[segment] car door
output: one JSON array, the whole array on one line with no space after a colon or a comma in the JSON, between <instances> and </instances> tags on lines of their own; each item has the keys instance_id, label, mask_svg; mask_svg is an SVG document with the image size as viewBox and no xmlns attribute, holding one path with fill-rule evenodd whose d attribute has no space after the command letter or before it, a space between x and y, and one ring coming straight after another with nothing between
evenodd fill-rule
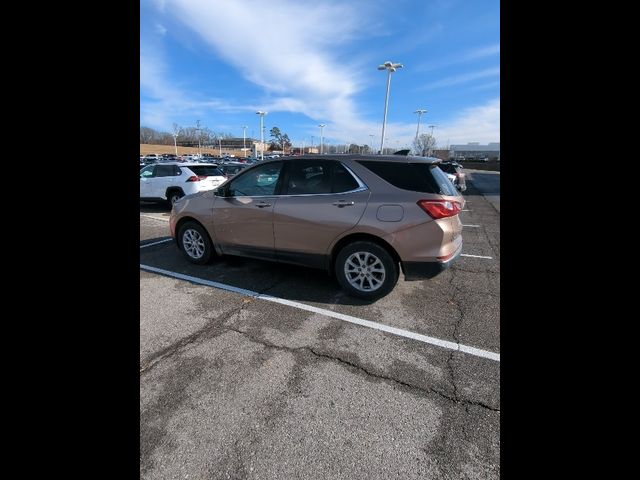
<instances>
[{"instance_id":1,"label":"car door","mask_svg":"<svg viewBox=\"0 0 640 480\"><path fill-rule=\"evenodd\" d=\"M154 196L151 193L151 182L154 175L155 165L150 165L140 170L140 198L150 198Z\"/></svg>"},{"instance_id":2,"label":"car door","mask_svg":"<svg viewBox=\"0 0 640 480\"><path fill-rule=\"evenodd\" d=\"M154 176L155 178L151 181L153 196L156 197L166 199L166 192L169 187L175 184L176 174L176 169L174 165L161 165L156 165Z\"/></svg>"},{"instance_id":3,"label":"car door","mask_svg":"<svg viewBox=\"0 0 640 480\"><path fill-rule=\"evenodd\" d=\"M328 250L334 239L357 224L365 210L371 191L343 164L336 160L313 159L288 161L283 180L282 194L274 208L274 239L276 258L281 261L324 268L327 260Z\"/></svg>"},{"instance_id":4,"label":"car door","mask_svg":"<svg viewBox=\"0 0 640 480\"><path fill-rule=\"evenodd\" d=\"M234 177L224 188L224 196L216 196L213 208L213 223L216 240L223 253L257 258L274 259L273 210L277 202L283 161L262 164L250 169Z\"/></svg>"}]
</instances>

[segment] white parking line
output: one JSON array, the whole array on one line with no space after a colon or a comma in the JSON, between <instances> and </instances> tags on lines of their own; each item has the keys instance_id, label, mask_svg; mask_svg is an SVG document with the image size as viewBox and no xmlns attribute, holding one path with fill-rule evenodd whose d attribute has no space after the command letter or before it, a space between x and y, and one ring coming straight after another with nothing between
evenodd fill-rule
<instances>
[{"instance_id":1,"label":"white parking line","mask_svg":"<svg viewBox=\"0 0 640 480\"><path fill-rule=\"evenodd\" d=\"M140 214L140 217L148 218L156 220L164 221L169 222L169 219L167 218L157 217L149 215Z\"/></svg>"},{"instance_id":2,"label":"white parking line","mask_svg":"<svg viewBox=\"0 0 640 480\"><path fill-rule=\"evenodd\" d=\"M147 244L141 245L140 248L143 248L159 244L168 242L174 240L171 238L166 239L162 240Z\"/></svg>"},{"instance_id":3,"label":"white parking line","mask_svg":"<svg viewBox=\"0 0 640 480\"><path fill-rule=\"evenodd\" d=\"M489 259L493 259L494 258L489 256L485 256L466 254L460 254L460 256L475 258Z\"/></svg>"},{"instance_id":4,"label":"white parking line","mask_svg":"<svg viewBox=\"0 0 640 480\"><path fill-rule=\"evenodd\" d=\"M465 209L463 209L462 212L468 212L471 210Z\"/></svg>"},{"instance_id":5,"label":"white parking line","mask_svg":"<svg viewBox=\"0 0 640 480\"><path fill-rule=\"evenodd\" d=\"M476 228L480 228L480 225L468 225L462 224L462 227L469 227Z\"/></svg>"},{"instance_id":6,"label":"white parking line","mask_svg":"<svg viewBox=\"0 0 640 480\"><path fill-rule=\"evenodd\" d=\"M199 284L233 292L263 300L285 305L345 321L410 339L452 350L500 362L500 354L432 337L374 322L293 301L288 300L212 281L140 264L140 269Z\"/></svg>"}]
</instances>

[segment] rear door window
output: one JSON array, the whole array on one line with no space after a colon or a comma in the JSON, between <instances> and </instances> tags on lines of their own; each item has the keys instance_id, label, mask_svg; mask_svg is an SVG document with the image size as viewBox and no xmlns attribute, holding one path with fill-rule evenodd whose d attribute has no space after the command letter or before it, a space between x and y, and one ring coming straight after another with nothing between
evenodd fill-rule
<instances>
[{"instance_id":1,"label":"rear door window","mask_svg":"<svg viewBox=\"0 0 640 480\"><path fill-rule=\"evenodd\" d=\"M157 177L162 177L175 176L175 170L173 165L158 165L156 166L155 175Z\"/></svg>"},{"instance_id":2,"label":"rear door window","mask_svg":"<svg viewBox=\"0 0 640 480\"><path fill-rule=\"evenodd\" d=\"M356 189L360 186L353 176L341 163L337 161L317 159L318 160L296 160L288 162L288 170L285 185L285 194L290 195L316 195L348 192Z\"/></svg>"},{"instance_id":3,"label":"rear door window","mask_svg":"<svg viewBox=\"0 0 640 480\"><path fill-rule=\"evenodd\" d=\"M201 165L193 166L187 167L191 170L198 176L224 176L223 172L218 168L213 166Z\"/></svg>"}]
</instances>

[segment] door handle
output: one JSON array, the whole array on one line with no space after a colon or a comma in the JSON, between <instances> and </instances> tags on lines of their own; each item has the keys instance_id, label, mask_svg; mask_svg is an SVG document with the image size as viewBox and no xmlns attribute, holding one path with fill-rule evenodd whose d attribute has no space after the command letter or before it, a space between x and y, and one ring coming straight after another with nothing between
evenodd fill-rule
<instances>
[{"instance_id":1,"label":"door handle","mask_svg":"<svg viewBox=\"0 0 640 480\"><path fill-rule=\"evenodd\" d=\"M271 206L271 204L263 202L259 203L258 203L255 205L259 208L262 208Z\"/></svg>"},{"instance_id":2,"label":"door handle","mask_svg":"<svg viewBox=\"0 0 640 480\"><path fill-rule=\"evenodd\" d=\"M349 202L345 201L339 201L333 203L334 206L338 206L340 208L347 206L351 206L355 204L354 200Z\"/></svg>"}]
</instances>

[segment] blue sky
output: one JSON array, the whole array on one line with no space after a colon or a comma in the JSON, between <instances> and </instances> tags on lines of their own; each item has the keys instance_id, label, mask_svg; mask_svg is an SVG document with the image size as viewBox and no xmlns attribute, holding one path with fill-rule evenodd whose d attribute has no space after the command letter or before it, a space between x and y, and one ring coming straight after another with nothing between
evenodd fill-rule
<instances>
[{"instance_id":1,"label":"blue sky","mask_svg":"<svg viewBox=\"0 0 640 480\"><path fill-rule=\"evenodd\" d=\"M366 144L380 146L387 73L376 68L387 60L405 65L392 75L387 122L387 147L409 147L415 136L418 116L413 111L427 109L421 120L420 133L427 133L431 124L439 146L470 142L500 142L500 21L498 0L357 0L346 1L292 0L141 0L140 116L142 125L169 132L174 122L182 126L194 126L197 120L213 131L241 137L246 124L248 137L260 137L258 109L269 112L265 117L266 136L275 125L297 145L319 143L320 123L326 124L324 131L325 142Z\"/></svg>"}]
</instances>

